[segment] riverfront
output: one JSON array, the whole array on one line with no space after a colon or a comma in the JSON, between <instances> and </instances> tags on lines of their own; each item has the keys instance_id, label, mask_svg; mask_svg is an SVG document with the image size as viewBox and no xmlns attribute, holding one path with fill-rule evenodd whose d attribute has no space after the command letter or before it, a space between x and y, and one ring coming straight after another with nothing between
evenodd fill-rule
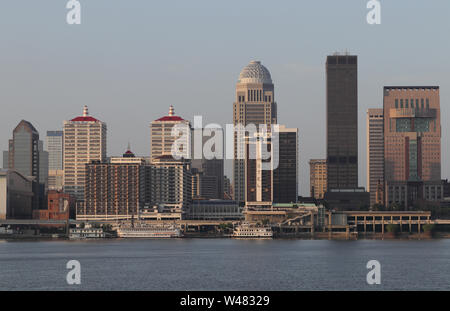
<instances>
[{"instance_id":1,"label":"riverfront","mask_svg":"<svg viewBox=\"0 0 450 311\"><path fill-rule=\"evenodd\" d=\"M116 240L70 241L0 241L0 290L209 290L403 290L450 290L450 239L436 239L424 241L414 240L360 240L354 241L322 240L256 240L200 239L145 240L120 239ZM381 262L382 285L370 286L366 284L366 263L373 258ZM81 262L81 285L66 285L66 263L73 259Z\"/></svg>"}]
</instances>

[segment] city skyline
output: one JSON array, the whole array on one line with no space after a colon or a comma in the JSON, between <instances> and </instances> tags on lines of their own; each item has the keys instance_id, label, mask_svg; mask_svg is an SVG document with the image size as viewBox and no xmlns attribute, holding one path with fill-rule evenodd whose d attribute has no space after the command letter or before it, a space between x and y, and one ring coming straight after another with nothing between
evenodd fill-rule
<instances>
[{"instance_id":1,"label":"city skyline","mask_svg":"<svg viewBox=\"0 0 450 311\"><path fill-rule=\"evenodd\" d=\"M13 108L3 112L4 120L0 126L0 146L6 151L9 132L22 119L30 120L42 135L48 130L61 130L61 122L79 114L80 107L87 104L101 120L108 124L108 155L120 155L129 140L137 155L149 155L148 123L167 113L167 107L173 103L178 114L191 121L196 114L205 114L208 123L230 123L231 104L234 96L233 90L240 70L251 60L259 60L269 68L277 89L278 123L299 128L300 156L300 195L309 194L309 159L325 157L325 75L324 58L336 50L343 52L347 49L359 57L359 104L358 109L359 185L365 186L366 166L365 116L367 108L382 108L382 90L384 85L439 85L441 89L442 115L442 178L448 178L450 164L445 160L449 154L449 140L445 134L448 128L446 121L449 83L446 77L449 67L446 57L448 42L425 36L431 31L441 35L450 3L438 0L432 9L423 4L401 1L383 4L383 24L370 28L365 21L366 6L356 2L328 5L327 10L335 13L323 15L324 9L313 3L303 4L288 2L282 8L268 3L255 10L251 4L245 4L241 12L232 11L233 4L207 4L208 14L194 13L200 19L184 29L174 26L158 31L168 16L184 14L183 10L194 11L203 3L194 3L191 8L180 3L172 13L165 4L158 4L155 20L149 19L144 20L147 4L139 2L124 11L140 14L135 23L120 14L124 4L112 7L110 15L101 15L107 2L86 3L83 8L86 13L79 29L61 27L52 31L46 31L60 23L60 13L65 8L59 8L55 0L47 4L28 4L32 13L21 12L32 22L25 24L6 15L1 20L4 29L19 28L19 32L14 35L5 31L5 60L0 62L6 73L0 79L4 88L0 100ZM251 26L253 18L260 15L273 16L275 21L262 26L262 32L255 32L252 47L245 44L245 37L234 37L235 31L220 31L226 26L234 29ZM398 32L408 41L420 36L424 42L413 49L397 40ZM22 7L18 0L15 4L7 4L8 11L14 13ZM188 46L185 53L166 52L171 49L177 51L180 44ZM195 33L190 42L182 39L187 31ZM119 44L124 40L133 47L133 53ZM30 36L33 29L44 32L35 39ZM416 25L411 15L426 21L420 26ZM270 46L262 39L270 34L273 41ZM104 35L103 45L95 42L99 35ZM392 49L379 49L380 40ZM306 26L316 18L315 29ZM85 40L89 41L89 51L83 48ZM243 46L235 51L223 47ZM222 36L210 36L212 31L218 31ZM232 177L229 163L225 174ZM336 29L328 28L329 24L340 24ZM237 25L231 25L228 16L234 19ZM212 30L201 27L206 21ZM124 35L132 32L136 34L127 39ZM335 36L347 30L348 36ZM354 29L359 22L363 31ZM142 36L152 28L151 36ZM142 37L149 38L149 43L142 42ZM287 42L286 37L299 39ZM21 49L26 43L31 49ZM429 53L432 57L417 57ZM426 46L436 47L431 52ZM295 20L288 18L295 15Z\"/></svg>"}]
</instances>

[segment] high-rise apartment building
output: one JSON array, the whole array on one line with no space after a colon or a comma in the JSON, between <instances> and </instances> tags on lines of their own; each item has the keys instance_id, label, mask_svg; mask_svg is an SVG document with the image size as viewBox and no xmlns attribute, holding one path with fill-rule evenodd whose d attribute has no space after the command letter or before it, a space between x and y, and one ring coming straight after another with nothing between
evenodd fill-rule
<instances>
[{"instance_id":1,"label":"high-rise apartment building","mask_svg":"<svg viewBox=\"0 0 450 311\"><path fill-rule=\"evenodd\" d=\"M152 159L164 156L172 156L174 143L177 139L182 146L186 146L187 149L189 149L191 141L189 140L191 128L189 121L175 115L173 106L170 105L169 114L152 122L150 126L151 128L151 157ZM177 148L177 152L180 157L189 158L191 150L185 150L181 148ZM174 126L176 126L180 129L178 133L173 133ZM185 138L183 142L181 142L181 135Z\"/></svg>"},{"instance_id":2,"label":"high-rise apartment building","mask_svg":"<svg viewBox=\"0 0 450 311\"><path fill-rule=\"evenodd\" d=\"M299 172L298 165L298 128L287 128L283 125L279 125L278 130L278 148L274 148L273 155L278 158L277 165L274 169L273 174L273 203L293 203L297 202L298 196L298 176Z\"/></svg>"},{"instance_id":3,"label":"high-rise apartment building","mask_svg":"<svg viewBox=\"0 0 450 311\"><path fill-rule=\"evenodd\" d=\"M380 202L380 199L377 200L377 191L379 196L383 193L382 188L384 185L384 122L383 109L368 109L366 122L367 130L367 155L367 190L370 194L370 206L372 206L378 202Z\"/></svg>"},{"instance_id":4,"label":"high-rise apartment building","mask_svg":"<svg viewBox=\"0 0 450 311\"><path fill-rule=\"evenodd\" d=\"M235 126L240 125L244 126L255 125L257 129L261 125L267 125L270 131L270 125L277 123L277 105L275 101L274 86L270 73L259 61L251 61L241 72L236 87L236 97L233 106L233 121ZM234 135L234 150L233 179L234 199L239 202L245 201L246 194L245 183L246 185L245 174L245 141L239 137L246 136L235 132Z\"/></svg>"},{"instance_id":5,"label":"high-rise apartment building","mask_svg":"<svg viewBox=\"0 0 450 311\"><path fill-rule=\"evenodd\" d=\"M177 160L169 155L165 155L152 159L151 165L146 167L146 201L146 205L148 201L150 207L161 206L173 213L177 213L181 216L191 204L192 200L192 182L190 161L186 159Z\"/></svg>"},{"instance_id":6,"label":"high-rise apartment building","mask_svg":"<svg viewBox=\"0 0 450 311\"><path fill-rule=\"evenodd\" d=\"M310 169L310 194L312 198L319 199L323 199L326 191L327 193L327 164L325 159L312 159L309 161Z\"/></svg>"},{"instance_id":7,"label":"high-rise apartment building","mask_svg":"<svg viewBox=\"0 0 450 311\"><path fill-rule=\"evenodd\" d=\"M85 202L77 211L77 219L103 220L126 219L137 218L140 210L144 204L144 169L145 159L136 157L129 149L122 157L111 157L110 162L102 161L92 161L86 165Z\"/></svg>"},{"instance_id":8,"label":"high-rise apartment building","mask_svg":"<svg viewBox=\"0 0 450 311\"><path fill-rule=\"evenodd\" d=\"M84 200L84 191L86 171L86 164L94 160L102 162L106 160L106 154L107 148L106 144L107 128L105 123L89 115L87 106L84 106L83 115L68 121L64 121L63 140L63 158L64 180L64 191L73 196L78 200Z\"/></svg>"},{"instance_id":9,"label":"high-rise apartment building","mask_svg":"<svg viewBox=\"0 0 450 311\"><path fill-rule=\"evenodd\" d=\"M357 69L357 56L347 55L333 55L327 57L326 68L326 97L327 119L327 168L328 172L327 183L327 187L328 191L335 189L356 189L358 186L358 124L357 120L358 104Z\"/></svg>"},{"instance_id":10,"label":"high-rise apartment building","mask_svg":"<svg viewBox=\"0 0 450 311\"><path fill-rule=\"evenodd\" d=\"M384 91L384 113L385 175L385 202L388 207L394 204L408 208L412 206L417 199L433 201L442 199L441 164L441 134L440 111L440 98L438 86L385 86Z\"/></svg>"}]
</instances>

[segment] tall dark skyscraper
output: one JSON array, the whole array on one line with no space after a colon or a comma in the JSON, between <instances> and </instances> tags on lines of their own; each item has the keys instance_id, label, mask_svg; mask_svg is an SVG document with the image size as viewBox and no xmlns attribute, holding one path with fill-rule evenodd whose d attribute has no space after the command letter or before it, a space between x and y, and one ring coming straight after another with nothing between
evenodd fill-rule
<instances>
[{"instance_id":1,"label":"tall dark skyscraper","mask_svg":"<svg viewBox=\"0 0 450 311\"><path fill-rule=\"evenodd\" d=\"M328 176L327 180L328 186L328 191L335 189L356 189L358 186L358 132L357 116L358 106L357 71L357 56L345 55L334 55L327 57L326 70L327 77L326 85L327 119L327 168Z\"/></svg>"},{"instance_id":2,"label":"tall dark skyscraper","mask_svg":"<svg viewBox=\"0 0 450 311\"><path fill-rule=\"evenodd\" d=\"M43 204L42 200L43 198L45 179L42 175L46 174L45 170L41 170L41 167L48 168L48 154L44 152L42 146L43 146L42 141L39 140L39 134L35 127L28 121L22 120L13 131L13 138L9 140L9 150L4 152L4 167L15 170L27 177L33 178L33 191L34 195L32 203L33 209L38 209L40 204Z\"/></svg>"},{"instance_id":3,"label":"tall dark skyscraper","mask_svg":"<svg viewBox=\"0 0 450 311\"><path fill-rule=\"evenodd\" d=\"M293 203L297 202L298 194L298 128L287 128L283 125L280 125L279 131L278 166L273 172L273 203ZM278 152L275 149L274 152Z\"/></svg>"}]
</instances>

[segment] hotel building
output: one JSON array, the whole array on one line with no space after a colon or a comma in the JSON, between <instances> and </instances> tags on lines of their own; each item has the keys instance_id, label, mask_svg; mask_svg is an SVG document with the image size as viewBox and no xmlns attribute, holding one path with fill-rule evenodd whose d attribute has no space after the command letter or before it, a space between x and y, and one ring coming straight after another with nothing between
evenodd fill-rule
<instances>
[{"instance_id":1,"label":"hotel building","mask_svg":"<svg viewBox=\"0 0 450 311\"><path fill-rule=\"evenodd\" d=\"M106 142L107 128L105 123L89 115L87 106L84 106L83 115L68 121L64 121L63 140L63 157L64 179L64 192L73 196L78 200L84 200L84 190L86 174L86 164L94 161L98 161L102 162L106 160L106 153L107 149Z\"/></svg>"},{"instance_id":2,"label":"hotel building","mask_svg":"<svg viewBox=\"0 0 450 311\"><path fill-rule=\"evenodd\" d=\"M144 169L145 159L136 157L129 149L122 157L112 157L109 162L93 161L90 163L86 164L85 200L84 205L79 206L77 212L77 219L103 220L126 219L137 218L140 210L144 204Z\"/></svg>"},{"instance_id":3,"label":"hotel building","mask_svg":"<svg viewBox=\"0 0 450 311\"><path fill-rule=\"evenodd\" d=\"M190 139L191 129L189 121L175 115L173 106L170 105L169 114L152 122L150 126L151 130L151 160L163 156L172 156L172 150L174 143L176 140L186 147L187 150L180 148L176 150L180 157L189 158L190 154ZM174 125L180 128L178 135L172 135ZM183 141L179 140L182 135L186 138Z\"/></svg>"}]
</instances>

